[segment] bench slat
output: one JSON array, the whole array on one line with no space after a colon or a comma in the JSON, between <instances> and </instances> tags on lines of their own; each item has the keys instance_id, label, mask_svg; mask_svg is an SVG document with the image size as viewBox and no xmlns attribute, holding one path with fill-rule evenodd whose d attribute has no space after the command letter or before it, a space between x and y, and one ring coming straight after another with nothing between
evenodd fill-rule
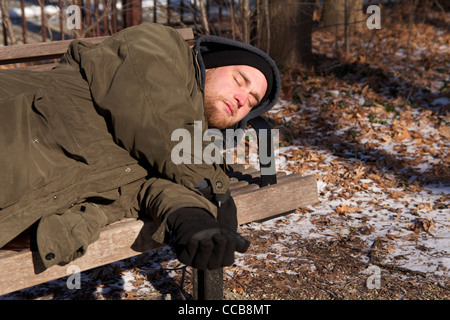
<instances>
[{"instance_id":1,"label":"bench slat","mask_svg":"<svg viewBox=\"0 0 450 320\"><path fill-rule=\"evenodd\" d=\"M158 248L158 246L145 231L149 229L145 227L143 220L134 220L125 221L106 227L102 230L100 238L89 247L87 252L84 256L65 266L54 266L46 270L38 257L38 253L28 250L12 253L6 256L0 257L0 294L11 292L60 278L72 274L68 268L75 265L81 271L90 269L134 256L141 253L143 249L147 251ZM139 248L139 251L133 250L136 244Z\"/></svg>"},{"instance_id":2,"label":"bench slat","mask_svg":"<svg viewBox=\"0 0 450 320\"><path fill-rule=\"evenodd\" d=\"M15 45L2 47L0 51L0 64L7 64L31 61L53 59L59 58L66 52L69 45L73 40L63 40L59 41L29 44L21 45ZM81 40L95 44L99 43L108 37L95 37L93 38L86 38Z\"/></svg>"},{"instance_id":3,"label":"bench slat","mask_svg":"<svg viewBox=\"0 0 450 320\"><path fill-rule=\"evenodd\" d=\"M0 65L33 61L54 59L58 59L66 52L69 45L73 40L62 40L58 41L28 44L5 46L0 48ZM194 39L193 29L189 28L179 28L181 29L176 29L186 41ZM91 38L83 38L82 40L95 44L99 43L108 37L93 37Z\"/></svg>"},{"instance_id":4,"label":"bench slat","mask_svg":"<svg viewBox=\"0 0 450 320\"><path fill-rule=\"evenodd\" d=\"M294 210L298 208L317 203L318 199L317 184L315 176L301 176L292 174L278 178L277 184L233 194L238 212L238 218L239 224L243 224L264 219Z\"/></svg>"}]
</instances>

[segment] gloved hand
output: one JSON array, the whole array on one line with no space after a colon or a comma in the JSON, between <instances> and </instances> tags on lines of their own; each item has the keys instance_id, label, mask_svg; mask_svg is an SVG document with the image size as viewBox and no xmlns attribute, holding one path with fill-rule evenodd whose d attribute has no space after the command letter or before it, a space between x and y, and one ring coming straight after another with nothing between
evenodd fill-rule
<instances>
[{"instance_id":1,"label":"gloved hand","mask_svg":"<svg viewBox=\"0 0 450 320\"><path fill-rule=\"evenodd\" d=\"M181 208L170 214L167 220L167 224L170 234L170 243L173 247L180 262L198 269L207 269L211 270L230 265L234 262L234 251L245 252L248 248L250 243L237 233L222 222L216 221L212 215L204 209L198 208Z\"/></svg>"}]
</instances>

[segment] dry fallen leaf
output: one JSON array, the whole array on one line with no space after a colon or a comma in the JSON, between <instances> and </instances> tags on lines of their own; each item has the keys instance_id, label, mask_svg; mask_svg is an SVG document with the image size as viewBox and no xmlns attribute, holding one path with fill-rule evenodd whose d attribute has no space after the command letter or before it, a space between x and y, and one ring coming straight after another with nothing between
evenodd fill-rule
<instances>
[{"instance_id":1,"label":"dry fallen leaf","mask_svg":"<svg viewBox=\"0 0 450 320\"><path fill-rule=\"evenodd\" d=\"M390 240L394 240L402 237L402 235L398 234L388 234L387 233L386 238Z\"/></svg>"},{"instance_id":2,"label":"dry fallen leaf","mask_svg":"<svg viewBox=\"0 0 450 320\"><path fill-rule=\"evenodd\" d=\"M421 209L429 211L433 210L433 204L431 203L419 203L417 208L420 210Z\"/></svg>"},{"instance_id":3,"label":"dry fallen leaf","mask_svg":"<svg viewBox=\"0 0 450 320\"><path fill-rule=\"evenodd\" d=\"M419 233L423 231L427 232L431 232L434 229L435 225L434 221L431 219L426 218L424 219L419 219L413 224L407 227L407 229L414 231L415 233Z\"/></svg>"},{"instance_id":4,"label":"dry fallen leaf","mask_svg":"<svg viewBox=\"0 0 450 320\"><path fill-rule=\"evenodd\" d=\"M311 223L316 224L323 225L327 225L331 224L331 220L328 218L324 217L320 217L320 218L312 220Z\"/></svg>"},{"instance_id":5,"label":"dry fallen leaf","mask_svg":"<svg viewBox=\"0 0 450 320\"><path fill-rule=\"evenodd\" d=\"M411 139L412 137L410 133L406 127L405 127L399 132L398 133L396 137L396 140L400 140Z\"/></svg>"},{"instance_id":6,"label":"dry fallen leaf","mask_svg":"<svg viewBox=\"0 0 450 320\"><path fill-rule=\"evenodd\" d=\"M336 211L339 215L340 214L346 215L350 213L354 213L362 210L360 209L362 208L356 208L352 206L348 206L341 204L340 205L336 207Z\"/></svg>"},{"instance_id":7,"label":"dry fallen leaf","mask_svg":"<svg viewBox=\"0 0 450 320\"><path fill-rule=\"evenodd\" d=\"M338 214L342 214L345 215L349 213L349 207L348 207L345 205L342 204L336 207L336 211Z\"/></svg>"},{"instance_id":8,"label":"dry fallen leaf","mask_svg":"<svg viewBox=\"0 0 450 320\"><path fill-rule=\"evenodd\" d=\"M420 237L419 233L413 232L403 237L404 240L410 241L414 241L419 239Z\"/></svg>"},{"instance_id":9,"label":"dry fallen leaf","mask_svg":"<svg viewBox=\"0 0 450 320\"><path fill-rule=\"evenodd\" d=\"M446 125L441 125L438 129L441 135L447 139L450 139L450 126Z\"/></svg>"}]
</instances>

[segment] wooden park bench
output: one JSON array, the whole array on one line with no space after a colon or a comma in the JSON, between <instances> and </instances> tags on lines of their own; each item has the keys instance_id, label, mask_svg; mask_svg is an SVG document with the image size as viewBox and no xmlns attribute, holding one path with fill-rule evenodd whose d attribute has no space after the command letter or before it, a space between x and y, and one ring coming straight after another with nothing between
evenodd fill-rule
<instances>
[{"instance_id":1,"label":"wooden park bench","mask_svg":"<svg viewBox=\"0 0 450 320\"><path fill-rule=\"evenodd\" d=\"M153 250L162 246L151 239L151 220L125 219L104 227L98 240L90 245L85 255L66 265L59 265L46 269L38 257L38 253L29 249L20 251L0 250L0 295L12 292L60 278L71 275L68 271L71 265L77 266L78 270L83 271L132 257ZM233 164L233 172L229 173L231 185L231 192L236 203L238 215L238 224L243 224L268 218L295 210L300 207L316 203L318 199L316 180L314 176L302 176L295 174L285 174L281 172L274 174L261 174L261 170ZM0 65L9 65L16 68L24 68L32 70L47 70L53 67L57 61L66 51L71 40L61 41L0 47ZM193 298L198 299L222 299L223 289L222 269L208 271L194 270L194 287ZM267 122L260 118L256 118L251 124L258 134L260 128L269 128ZM192 41L194 37L191 29L177 29L183 36L186 41ZM84 39L89 42L100 43L105 37ZM271 161L275 161L273 150L269 156ZM27 65L30 61L39 62L34 66ZM270 130L266 130L266 134L270 134Z\"/></svg>"}]
</instances>

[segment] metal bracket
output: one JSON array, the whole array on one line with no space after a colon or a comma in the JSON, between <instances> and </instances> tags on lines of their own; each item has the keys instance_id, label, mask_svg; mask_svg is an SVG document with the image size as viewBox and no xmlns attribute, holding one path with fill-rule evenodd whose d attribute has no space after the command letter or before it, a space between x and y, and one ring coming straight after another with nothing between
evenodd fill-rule
<instances>
[{"instance_id":1,"label":"metal bracket","mask_svg":"<svg viewBox=\"0 0 450 320\"><path fill-rule=\"evenodd\" d=\"M261 179L261 187L277 183L276 174L276 167L274 151L274 143L271 128L269 123L263 118L259 116L249 120L248 122L255 130L257 134L258 142L258 147L260 163Z\"/></svg>"},{"instance_id":2,"label":"metal bracket","mask_svg":"<svg viewBox=\"0 0 450 320\"><path fill-rule=\"evenodd\" d=\"M203 270L193 269L193 296L194 300L223 300L223 268L219 268L212 270Z\"/></svg>"}]
</instances>

